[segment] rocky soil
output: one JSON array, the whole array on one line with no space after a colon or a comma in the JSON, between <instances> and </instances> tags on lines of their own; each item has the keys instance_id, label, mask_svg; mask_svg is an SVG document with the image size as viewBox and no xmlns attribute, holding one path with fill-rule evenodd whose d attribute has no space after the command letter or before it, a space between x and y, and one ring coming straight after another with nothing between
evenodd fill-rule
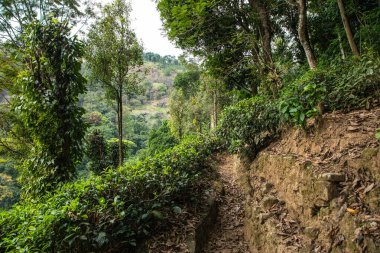
<instances>
[{"instance_id":1,"label":"rocky soil","mask_svg":"<svg viewBox=\"0 0 380 253\"><path fill-rule=\"evenodd\" d=\"M203 250L204 253L248 253L248 246L244 238L244 209L245 197L242 190L239 185L239 173L237 169L237 160L236 156L226 155L221 155L217 157L218 163L217 169L224 187L224 194L219 201L219 211L216 224L213 230L212 229L208 245Z\"/></svg>"},{"instance_id":2,"label":"rocky soil","mask_svg":"<svg viewBox=\"0 0 380 253\"><path fill-rule=\"evenodd\" d=\"M356 111L347 114L337 113L325 115L320 125L310 124L306 131L296 128L287 130L281 138L259 154L253 163L243 169L247 170L247 183L245 189L246 197L246 217L245 234L252 252L360 252L380 252L380 143L375 138L376 129L380 127L380 109Z\"/></svg>"}]
</instances>

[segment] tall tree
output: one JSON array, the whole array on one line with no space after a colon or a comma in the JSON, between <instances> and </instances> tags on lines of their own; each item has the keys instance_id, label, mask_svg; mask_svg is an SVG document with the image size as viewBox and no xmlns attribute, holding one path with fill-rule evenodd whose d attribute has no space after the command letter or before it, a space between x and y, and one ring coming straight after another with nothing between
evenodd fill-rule
<instances>
[{"instance_id":1,"label":"tall tree","mask_svg":"<svg viewBox=\"0 0 380 253\"><path fill-rule=\"evenodd\" d=\"M349 21L346 15L345 8L343 1L344 0L337 0L339 8L340 13L344 27L349 44L352 51L354 55L359 56L360 56L360 54L353 35Z\"/></svg>"},{"instance_id":2,"label":"tall tree","mask_svg":"<svg viewBox=\"0 0 380 253\"><path fill-rule=\"evenodd\" d=\"M270 69L274 67L271 63L271 43L272 35L270 15L268 4L258 0L251 0L252 5L247 1L234 0L234 1L224 0L208 1L202 0L192 1L184 5L181 0L159 0L158 5L164 25L169 37L180 47L200 56L205 57L208 68L213 69L212 74L216 77L222 77L226 83L228 83L230 88L242 89L252 94L256 94L260 83L257 79L266 78Z\"/></svg>"},{"instance_id":3,"label":"tall tree","mask_svg":"<svg viewBox=\"0 0 380 253\"><path fill-rule=\"evenodd\" d=\"M170 127L172 131L180 141L184 136L186 128L187 110L187 105L185 97L182 90L178 89L180 90L175 89L171 94L169 105L169 112L171 117L170 120Z\"/></svg>"},{"instance_id":4,"label":"tall tree","mask_svg":"<svg viewBox=\"0 0 380 253\"><path fill-rule=\"evenodd\" d=\"M317 61L312 47L310 41L308 29L307 18L307 0L297 0L299 15L298 27L298 31L299 39L302 45L306 55L309 66L311 69L315 69L317 66Z\"/></svg>"},{"instance_id":5,"label":"tall tree","mask_svg":"<svg viewBox=\"0 0 380 253\"><path fill-rule=\"evenodd\" d=\"M83 55L83 46L76 38L71 36L71 30L66 22L61 22L52 16L43 21L35 21L25 27L23 54L26 69L19 76L17 84L22 94L12 102L13 110L18 113L33 142L33 148L29 157L23 164L21 179L24 189L24 193L34 195L54 189L59 184L73 178L75 173L75 166L82 156L82 142L85 130L85 126L82 117L84 111L78 104L78 95L85 91L85 80L80 73L81 67L80 59Z\"/></svg>"},{"instance_id":6,"label":"tall tree","mask_svg":"<svg viewBox=\"0 0 380 253\"><path fill-rule=\"evenodd\" d=\"M273 35L273 31L272 26L270 19L270 13L266 5L263 1L259 0L249 0L249 2L253 10L258 14L260 22L260 35L262 43L263 53L263 57L265 61L265 64L269 66L266 67L272 67L273 63L272 56L271 43Z\"/></svg>"},{"instance_id":7,"label":"tall tree","mask_svg":"<svg viewBox=\"0 0 380 253\"><path fill-rule=\"evenodd\" d=\"M30 34L30 23L34 24L38 20L40 24L45 25L49 23L52 16L54 16L55 20L66 24L67 28L76 25L79 20L84 21L85 13L79 10L87 0L5 0L0 2L0 79L0 90L3 89L0 93L7 96L0 99L7 102L1 105L0 126L0 145L6 149L12 157L19 157L13 160L22 163L25 157L28 157L33 141L29 133L28 128L24 125L20 115L10 111L10 107L13 102L13 98L21 95L22 90L20 85L16 85L16 77L22 70L29 69L23 65L28 64L32 53L28 51L30 40L26 39L27 33ZM73 33L71 30L69 36L73 38Z\"/></svg>"},{"instance_id":8,"label":"tall tree","mask_svg":"<svg viewBox=\"0 0 380 253\"><path fill-rule=\"evenodd\" d=\"M105 6L102 11L102 16L91 28L88 35L87 59L94 78L100 81L106 90L108 98L115 101L116 105L118 130L119 148L119 166L121 166L124 158L122 150L123 140L123 98L125 93L134 93L138 91L138 72L139 68L143 63L143 49L130 26L130 20L129 22L131 7L123 0L116 0L113 3Z\"/></svg>"},{"instance_id":9,"label":"tall tree","mask_svg":"<svg viewBox=\"0 0 380 253\"><path fill-rule=\"evenodd\" d=\"M22 42L19 37L24 33L27 26L36 19L42 21L48 18L53 12L59 21L68 21L72 24L76 24L85 14L80 9L81 4L85 4L87 0L11 0L0 1L0 38L17 47L22 46ZM86 12L91 10L86 8Z\"/></svg>"}]
</instances>

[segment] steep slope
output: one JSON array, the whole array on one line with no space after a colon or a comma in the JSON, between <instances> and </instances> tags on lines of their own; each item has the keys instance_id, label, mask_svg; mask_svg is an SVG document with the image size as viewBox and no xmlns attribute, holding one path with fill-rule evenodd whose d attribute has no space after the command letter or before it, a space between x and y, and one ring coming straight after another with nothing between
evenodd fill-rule
<instances>
[{"instance_id":1,"label":"steep slope","mask_svg":"<svg viewBox=\"0 0 380 253\"><path fill-rule=\"evenodd\" d=\"M375 138L375 130L380 127L380 108L369 111L357 111L346 114L335 113L324 116L320 126L306 131L299 129L291 129L282 134L282 138L260 153L253 163L248 168L241 165L241 169L246 172L245 187L247 196L246 201L246 212L245 237L249 241L251 252L380 252L380 154L379 143Z\"/></svg>"}]
</instances>

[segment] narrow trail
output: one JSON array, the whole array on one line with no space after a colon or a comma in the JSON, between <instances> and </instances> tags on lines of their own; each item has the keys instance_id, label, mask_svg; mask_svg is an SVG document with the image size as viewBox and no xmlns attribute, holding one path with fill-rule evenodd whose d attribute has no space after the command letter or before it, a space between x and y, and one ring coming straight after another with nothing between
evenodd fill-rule
<instances>
[{"instance_id":1,"label":"narrow trail","mask_svg":"<svg viewBox=\"0 0 380 253\"><path fill-rule=\"evenodd\" d=\"M238 174L236 166L236 157L229 155L223 155L218 157L218 171L225 190L225 194L219 201L219 212L216 224L212 232L208 243L203 250L204 253L249 253L248 247L244 239L244 195L238 184Z\"/></svg>"}]
</instances>

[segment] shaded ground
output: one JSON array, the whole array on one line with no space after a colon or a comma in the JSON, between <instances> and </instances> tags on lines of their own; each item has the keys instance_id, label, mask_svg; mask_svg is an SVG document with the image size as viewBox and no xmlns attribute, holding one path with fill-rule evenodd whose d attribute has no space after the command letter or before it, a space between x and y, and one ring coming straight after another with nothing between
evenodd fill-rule
<instances>
[{"instance_id":1,"label":"shaded ground","mask_svg":"<svg viewBox=\"0 0 380 253\"><path fill-rule=\"evenodd\" d=\"M236 168L237 158L234 156L224 154L215 156L210 159L210 175L205 176L197 189L201 192L193 194L201 197L198 203L192 203L183 208L181 213L171 219L171 223L164 226L169 229L163 231L153 238L148 242L148 253L186 253L193 252L189 247L189 238L191 238L203 218L201 218L209 209L207 203L210 198L217 198L219 209L217 220L214 227L205 231L209 237L208 243L204 246L203 253L249 253L247 245L244 240L244 199L243 192L238 185L238 173ZM225 195L218 197L221 194L212 190L211 182L216 178L215 171L219 174L220 180L223 184Z\"/></svg>"},{"instance_id":2,"label":"shaded ground","mask_svg":"<svg viewBox=\"0 0 380 253\"><path fill-rule=\"evenodd\" d=\"M216 225L211 233L209 243L205 247L203 251L205 253L249 253L247 245L244 239L244 232L243 228L244 224L244 195L238 184L238 173L236 167L236 157L228 155L221 155L217 157L218 163L217 168L226 193L219 199L219 212Z\"/></svg>"}]
</instances>

